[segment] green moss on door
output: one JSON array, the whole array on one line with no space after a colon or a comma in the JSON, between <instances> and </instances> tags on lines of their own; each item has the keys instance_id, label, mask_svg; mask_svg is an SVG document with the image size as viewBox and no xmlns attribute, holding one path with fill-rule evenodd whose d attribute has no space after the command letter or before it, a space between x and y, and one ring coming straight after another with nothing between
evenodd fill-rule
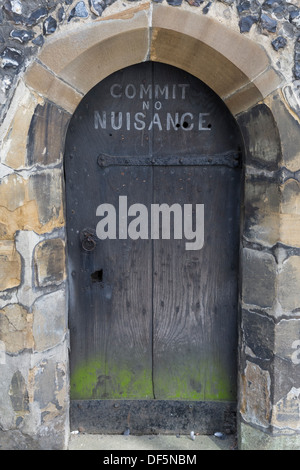
<instances>
[{"instance_id":1,"label":"green moss on door","mask_svg":"<svg viewBox=\"0 0 300 470\"><path fill-rule=\"evenodd\" d=\"M226 372L218 361L206 360L191 361L188 365L184 364L174 370L163 361L154 368L153 375L151 369L130 370L127 363L107 363L100 359L95 359L79 366L71 375L71 399L75 400L92 399L164 399L209 401L220 400L236 401L236 387L230 375Z\"/></svg>"},{"instance_id":2,"label":"green moss on door","mask_svg":"<svg viewBox=\"0 0 300 470\"><path fill-rule=\"evenodd\" d=\"M132 399L136 398L149 399L153 398L152 381L152 370L143 369L132 371L125 364L107 363L103 360L99 359L95 359L79 366L71 375L71 399Z\"/></svg>"},{"instance_id":3,"label":"green moss on door","mask_svg":"<svg viewBox=\"0 0 300 470\"><path fill-rule=\"evenodd\" d=\"M156 398L163 399L173 399L207 401L217 401L221 400L228 401L236 401L236 385L233 378L219 361L206 358L208 359L193 360L186 362L175 368L167 367L165 361L158 365L154 374L154 390Z\"/></svg>"}]
</instances>

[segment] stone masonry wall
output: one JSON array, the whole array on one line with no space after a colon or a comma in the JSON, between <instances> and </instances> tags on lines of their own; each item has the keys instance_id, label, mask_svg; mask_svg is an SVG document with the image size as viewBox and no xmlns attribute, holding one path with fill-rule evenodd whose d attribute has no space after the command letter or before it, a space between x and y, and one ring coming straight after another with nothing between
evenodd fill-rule
<instances>
[{"instance_id":1,"label":"stone masonry wall","mask_svg":"<svg viewBox=\"0 0 300 470\"><path fill-rule=\"evenodd\" d=\"M7 173L2 175L0 187L0 261L1 265L0 286L0 343L2 354L0 358L1 388L0 413L0 448L64 448L66 440L66 417L68 402L68 337L66 309L67 297L65 259L65 238L63 209L62 164L62 154L58 149L64 145L64 136L69 116L49 103L36 102L36 107L30 119L26 119L29 96L25 93L18 103L22 103L15 116L13 132L6 155L5 166ZM18 137L24 138L23 126L28 134L27 140L21 142ZM55 139L53 139L53 119L57 124Z\"/></svg>"},{"instance_id":2,"label":"stone masonry wall","mask_svg":"<svg viewBox=\"0 0 300 470\"><path fill-rule=\"evenodd\" d=\"M67 447L69 394L68 371L67 277L66 273L63 160L65 135L72 110L69 101L83 96L83 92L56 77L55 71L39 63L39 55L51 40L60 34L66 37L78 28L126 12L119 21L123 23L134 6L144 6L150 10L159 5L168 7L168 11L187 12L198 18L212 18L218 24L252 41L266 52L271 69L276 71L276 90L237 112L236 118L245 141L245 177L241 253L241 310L239 376L239 398L240 448L299 448L300 434L300 137L300 0L170 0L166 1L90 0L83 1L31 0L0 0L0 449L59 449ZM46 81L50 76L62 87L48 99ZM151 45L145 59L160 59L158 49ZM41 75L31 73L28 84L24 78L32 63ZM32 85L45 79L40 91ZM238 60L243 61L243 50Z\"/></svg>"},{"instance_id":3,"label":"stone masonry wall","mask_svg":"<svg viewBox=\"0 0 300 470\"><path fill-rule=\"evenodd\" d=\"M287 449L299 448L300 340L300 321L299 310L300 300L299 277L300 258L299 227L299 211L296 207L299 195L299 182L295 171L299 166L298 160L300 140L299 124L290 114L280 99L280 93L276 92L264 103L259 104L248 112L239 116L238 121L245 138L246 147L245 164L245 185L243 241L243 279L241 293L240 403L239 408L241 415L241 448L260 449L278 448ZM274 442L270 443L268 434L272 434ZM261 442L261 431L267 434ZM275 122L280 124L280 129L274 126ZM293 139L288 142L288 134Z\"/></svg>"}]
</instances>

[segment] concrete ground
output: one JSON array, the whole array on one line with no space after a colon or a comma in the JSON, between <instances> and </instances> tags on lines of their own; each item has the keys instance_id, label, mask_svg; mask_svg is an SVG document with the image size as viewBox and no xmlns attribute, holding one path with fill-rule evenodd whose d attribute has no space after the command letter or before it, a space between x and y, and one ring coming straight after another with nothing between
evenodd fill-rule
<instances>
[{"instance_id":1,"label":"concrete ground","mask_svg":"<svg viewBox=\"0 0 300 470\"><path fill-rule=\"evenodd\" d=\"M214 436L210 436L196 435L193 441L190 436L182 435L178 436L172 435L152 435L138 436L130 435L126 436L122 435L96 435L81 433L71 433L68 451L69 450L144 450L148 451L155 450L193 451L206 450L236 450L236 437L232 435L225 436L221 439Z\"/></svg>"}]
</instances>

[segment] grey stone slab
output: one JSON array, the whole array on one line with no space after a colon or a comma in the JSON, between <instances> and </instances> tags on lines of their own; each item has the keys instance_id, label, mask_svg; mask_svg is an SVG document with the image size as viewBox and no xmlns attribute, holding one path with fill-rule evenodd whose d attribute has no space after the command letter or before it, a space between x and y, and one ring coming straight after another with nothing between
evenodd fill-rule
<instances>
[{"instance_id":1,"label":"grey stone slab","mask_svg":"<svg viewBox=\"0 0 300 470\"><path fill-rule=\"evenodd\" d=\"M150 451L155 450L178 451L190 451L192 456L193 451L204 450L236 450L236 439L234 435L229 435L221 439L214 436L203 435L195 436L195 441L188 435L151 435L137 436L131 435L127 436L121 435L98 435L80 433L76 434L71 434L69 444L68 450L146 450Z\"/></svg>"}]
</instances>

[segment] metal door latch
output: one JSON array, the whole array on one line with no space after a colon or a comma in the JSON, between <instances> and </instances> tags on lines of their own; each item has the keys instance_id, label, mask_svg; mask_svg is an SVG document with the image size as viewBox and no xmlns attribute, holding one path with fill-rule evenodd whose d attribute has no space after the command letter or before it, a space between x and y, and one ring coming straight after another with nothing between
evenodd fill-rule
<instances>
[{"instance_id":1,"label":"metal door latch","mask_svg":"<svg viewBox=\"0 0 300 470\"><path fill-rule=\"evenodd\" d=\"M84 251L90 252L94 250L96 246L97 242L96 232L94 229L86 228L81 231L80 236L81 245Z\"/></svg>"}]
</instances>

